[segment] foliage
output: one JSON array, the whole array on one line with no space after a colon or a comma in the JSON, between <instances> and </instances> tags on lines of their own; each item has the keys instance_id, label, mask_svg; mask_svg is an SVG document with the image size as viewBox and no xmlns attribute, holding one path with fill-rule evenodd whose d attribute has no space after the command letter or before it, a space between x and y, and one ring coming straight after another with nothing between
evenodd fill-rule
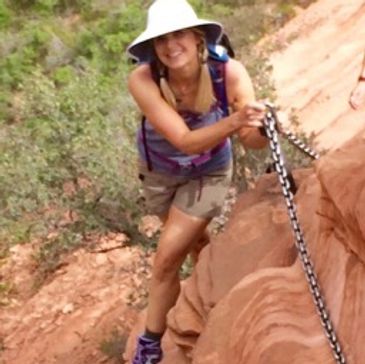
<instances>
[{"instance_id":1,"label":"foliage","mask_svg":"<svg viewBox=\"0 0 365 364\"><path fill-rule=\"evenodd\" d=\"M2 87L14 89L20 87L26 76L33 70L35 66L46 55L46 47L51 35L44 30L43 26L38 23L29 22L28 24L24 25L17 38L13 38L13 44L7 52L3 52L3 56L0 61L0 84ZM8 37L8 41L12 41Z\"/></svg>"},{"instance_id":2,"label":"foliage","mask_svg":"<svg viewBox=\"0 0 365 364\"><path fill-rule=\"evenodd\" d=\"M69 12L73 12L86 13L90 11L92 5L92 1L88 0L12 0L11 5L15 10L27 12L31 12L38 16L51 16L55 14L60 14Z\"/></svg>"},{"instance_id":3,"label":"foliage","mask_svg":"<svg viewBox=\"0 0 365 364\"><path fill-rule=\"evenodd\" d=\"M107 224L99 209L101 201L119 201L125 210L124 219L138 210L132 202L138 198L137 185L129 183L135 174L135 153L131 136L134 123L127 96L122 96L116 84L99 80L99 76L91 70L81 77L75 76L74 81L59 88L48 78L38 70L29 77L22 90L24 98L20 116L23 121L21 125L9 125L3 129L4 135L0 144L0 178L2 182L0 198L1 222L8 233L12 222L22 218L28 228L18 227L18 232L7 238L17 241L44 234L57 225L66 211L73 211L78 218L68 225L73 239L66 239L67 234L61 235L67 247L59 248L60 253L75 245L75 234L86 234L87 230L100 229ZM40 257L55 260L54 256L41 253ZM52 251L46 244L45 251ZM54 209L53 213L45 212ZM24 230L28 233L19 233Z\"/></svg>"},{"instance_id":4,"label":"foliage","mask_svg":"<svg viewBox=\"0 0 365 364\"><path fill-rule=\"evenodd\" d=\"M0 30L5 28L10 24L12 15L13 15L12 11L7 6L4 0L0 0Z\"/></svg>"},{"instance_id":5,"label":"foliage","mask_svg":"<svg viewBox=\"0 0 365 364\"><path fill-rule=\"evenodd\" d=\"M119 68L121 64L121 55L124 51L127 45L137 34L144 19L144 15L141 11L141 4L135 3L131 3L106 17L102 17L94 22L93 26L82 31L76 49L78 53L92 62L101 72L109 74Z\"/></svg>"},{"instance_id":6,"label":"foliage","mask_svg":"<svg viewBox=\"0 0 365 364\"><path fill-rule=\"evenodd\" d=\"M124 333L123 335L118 329L113 329L108 338L102 341L99 346L100 351L109 358L115 360L115 363L119 363L123 353L124 352L127 340L127 338Z\"/></svg>"}]
</instances>

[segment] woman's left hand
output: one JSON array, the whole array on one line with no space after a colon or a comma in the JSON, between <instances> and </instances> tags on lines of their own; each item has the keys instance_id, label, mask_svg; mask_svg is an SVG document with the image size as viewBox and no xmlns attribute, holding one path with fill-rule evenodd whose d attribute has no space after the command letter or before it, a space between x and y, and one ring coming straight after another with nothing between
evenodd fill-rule
<instances>
[{"instance_id":1,"label":"woman's left hand","mask_svg":"<svg viewBox=\"0 0 365 364\"><path fill-rule=\"evenodd\" d=\"M245 105L245 106L241 111L244 115L245 120L238 134L240 138L241 142L246 148L259 149L263 148L267 146L268 140L266 136L259 130L262 130L264 125L264 120L266 112L266 107L264 103L258 102L251 102Z\"/></svg>"},{"instance_id":2,"label":"woman's left hand","mask_svg":"<svg viewBox=\"0 0 365 364\"><path fill-rule=\"evenodd\" d=\"M242 119L243 126L252 127L262 127L263 125L263 120L265 116L266 110L266 106L262 103L258 102L254 101L256 102L251 102L245 105L239 112Z\"/></svg>"}]
</instances>

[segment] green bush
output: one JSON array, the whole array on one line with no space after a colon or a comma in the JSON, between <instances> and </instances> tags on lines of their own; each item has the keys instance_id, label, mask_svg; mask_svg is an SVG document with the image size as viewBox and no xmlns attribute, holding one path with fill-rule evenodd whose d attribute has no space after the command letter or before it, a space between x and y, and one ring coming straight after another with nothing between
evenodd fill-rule
<instances>
[{"instance_id":1,"label":"green bush","mask_svg":"<svg viewBox=\"0 0 365 364\"><path fill-rule=\"evenodd\" d=\"M47 46L51 35L45 31L38 22L25 25L20 34L22 41L16 41L9 53L4 55L0 61L0 85L9 88L18 88L24 79L44 57L47 51Z\"/></svg>"},{"instance_id":2,"label":"green bush","mask_svg":"<svg viewBox=\"0 0 365 364\"><path fill-rule=\"evenodd\" d=\"M28 222L32 227L32 231L47 231L62 214L71 209L78 214L77 227L82 232L102 227L105 222L98 209L100 201L117 201L122 214L118 218L126 220L130 214L137 213L134 201L138 200L138 185L130 182L136 177L135 162L136 158L133 137L135 122L130 100L119 88L119 83L114 84L100 81L99 76L91 71L81 77L75 77L74 81L59 88L38 70L24 82L21 116L24 122L20 125L9 125L3 130L4 136L0 142L0 178L2 182L0 198L1 224L6 225L27 216ZM48 221L40 216L51 206L60 212L55 219L52 215L45 230L39 227ZM72 184L74 191L70 196L65 192L65 186L68 182Z\"/></svg>"},{"instance_id":3,"label":"green bush","mask_svg":"<svg viewBox=\"0 0 365 364\"><path fill-rule=\"evenodd\" d=\"M0 0L0 30L7 28L7 27L11 22L11 17L13 16L13 12L7 6L4 0Z\"/></svg>"},{"instance_id":4,"label":"green bush","mask_svg":"<svg viewBox=\"0 0 365 364\"><path fill-rule=\"evenodd\" d=\"M34 15L44 17L48 17L53 15L73 12L86 13L90 11L92 4L92 0L11 0L10 4L12 8L18 11L30 12Z\"/></svg>"},{"instance_id":5,"label":"green bush","mask_svg":"<svg viewBox=\"0 0 365 364\"><path fill-rule=\"evenodd\" d=\"M37 0L34 5L34 9L38 12L42 14L51 14L58 3L58 0Z\"/></svg>"},{"instance_id":6,"label":"green bush","mask_svg":"<svg viewBox=\"0 0 365 364\"><path fill-rule=\"evenodd\" d=\"M12 96L11 92L10 92L6 90L2 90L1 92L0 90L0 128L5 122L11 118L11 100Z\"/></svg>"},{"instance_id":7,"label":"green bush","mask_svg":"<svg viewBox=\"0 0 365 364\"><path fill-rule=\"evenodd\" d=\"M137 34L141 30L144 17L140 7L136 4L131 4L121 8L119 12L112 13L95 21L92 27L86 28L82 31L76 48L77 53L91 61L94 66L104 73L108 74L113 73L126 63L124 51L126 47Z\"/></svg>"},{"instance_id":8,"label":"green bush","mask_svg":"<svg viewBox=\"0 0 365 364\"><path fill-rule=\"evenodd\" d=\"M74 79L76 75L75 72L74 68L68 65L57 68L53 74L53 81L54 79L56 85L66 85L71 83Z\"/></svg>"}]
</instances>

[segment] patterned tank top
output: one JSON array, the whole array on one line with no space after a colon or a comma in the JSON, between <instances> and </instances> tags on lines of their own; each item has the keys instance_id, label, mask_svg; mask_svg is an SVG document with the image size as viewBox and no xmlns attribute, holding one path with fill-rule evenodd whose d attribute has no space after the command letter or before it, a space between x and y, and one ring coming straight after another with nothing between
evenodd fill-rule
<instances>
[{"instance_id":1,"label":"patterned tank top","mask_svg":"<svg viewBox=\"0 0 365 364\"><path fill-rule=\"evenodd\" d=\"M232 159L232 153L231 140L227 138L213 148L200 154L188 155L179 150L175 147L159 133L155 129L145 117L143 117L142 124L137 133L137 141L139 156L148 165L149 169L166 174L171 174L179 176L197 177L211 173L229 166ZM179 113L186 123L190 130L193 130L213 124L229 114L225 85L225 67L226 61L216 60L209 59L209 67L212 78L215 96L217 100L209 112L202 114L186 111L179 111Z\"/></svg>"}]
</instances>

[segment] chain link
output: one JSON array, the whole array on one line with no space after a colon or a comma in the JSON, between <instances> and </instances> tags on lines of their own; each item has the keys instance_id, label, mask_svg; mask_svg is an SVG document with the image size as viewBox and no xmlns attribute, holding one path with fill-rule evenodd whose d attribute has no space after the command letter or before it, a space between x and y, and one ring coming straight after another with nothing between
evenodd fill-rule
<instances>
[{"instance_id":1,"label":"chain link","mask_svg":"<svg viewBox=\"0 0 365 364\"><path fill-rule=\"evenodd\" d=\"M281 129L279 131L290 143L309 156L313 159L319 159L319 154L300 140L291 132L287 130Z\"/></svg>"},{"instance_id":2,"label":"chain link","mask_svg":"<svg viewBox=\"0 0 365 364\"><path fill-rule=\"evenodd\" d=\"M309 286L320 320L333 353L335 359L338 364L346 364L347 362L336 334L327 309L311 259L308 252L296 211L296 207L293 201L293 195L290 189L290 183L288 179L288 173L286 169L278 137L278 131L277 129L278 121L275 109L271 104L266 103L267 111L264 123L266 134L269 140L271 153L275 169L278 175L279 180L285 200L292 228L296 242L295 242ZM318 159L319 155L314 151L299 140L291 132L282 132L283 135L289 138L290 142L314 159Z\"/></svg>"}]
</instances>

